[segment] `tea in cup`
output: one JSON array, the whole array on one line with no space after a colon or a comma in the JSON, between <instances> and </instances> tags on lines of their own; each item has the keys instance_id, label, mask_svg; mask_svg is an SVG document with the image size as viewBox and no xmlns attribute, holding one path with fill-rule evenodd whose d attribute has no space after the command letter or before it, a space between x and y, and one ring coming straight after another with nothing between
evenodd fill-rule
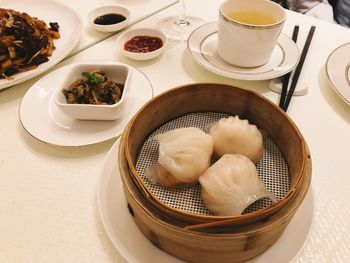
<instances>
[{"instance_id":1,"label":"tea in cup","mask_svg":"<svg viewBox=\"0 0 350 263\"><path fill-rule=\"evenodd\" d=\"M279 5L269 0L227 0L219 7L218 39L217 52L220 57L227 62L236 66L245 67L255 67L260 66L268 62L276 45L286 17L285 10Z\"/></svg>"}]
</instances>

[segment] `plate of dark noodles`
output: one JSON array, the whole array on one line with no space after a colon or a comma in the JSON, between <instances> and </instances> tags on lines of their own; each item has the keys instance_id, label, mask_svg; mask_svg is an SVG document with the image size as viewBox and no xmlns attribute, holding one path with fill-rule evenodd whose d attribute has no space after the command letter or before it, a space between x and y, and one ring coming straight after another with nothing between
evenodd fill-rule
<instances>
[{"instance_id":1,"label":"plate of dark noodles","mask_svg":"<svg viewBox=\"0 0 350 263\"><path fill-rule=\"evenodd\" d=\"M30 1L30 5L27 1L14 0L5 2L0 8L0 90L23 82L40 74L52 67L66 57L73 49L79 40L83 29L83 24L78 14L68 6L57 2L45 0L40 0Z\"/></svg>"}]
</instances>

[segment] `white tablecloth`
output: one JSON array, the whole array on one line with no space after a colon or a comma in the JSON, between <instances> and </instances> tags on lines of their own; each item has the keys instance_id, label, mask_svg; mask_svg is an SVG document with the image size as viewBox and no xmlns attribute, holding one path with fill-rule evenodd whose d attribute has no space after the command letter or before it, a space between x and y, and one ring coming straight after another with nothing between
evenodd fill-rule
<instances>
[{"instance_id":1,"label":"white tablecloth","mask_svg":"<svg viewBox=\"0 0 350 263\"><path fill-rule=\"evenodd\" d=\"M5 90L0 96L0 198L0 262L124 262L123 258L110 242L101 224L97 208L96 195L96 185L99 178L105 156L115 139L90 146L75 148L64 148L43 143L31 137L21 126L18 115L19 105L24 94L38 78ZM350 30L342 27L288 11L288 17L283 31L290 36L295 23L300 25L299 43L304 43L309 27L315 23L317 27L300 79L308 85L310 91L306 96L294 97L291 103L288 112L304 136L311 151L313 170L312 186L315 210L313 221L308 240L293 261L300 262L350 262L350 206L347 200L350 189L350 169L348 165L350 153L350 108L332 89L326 78L324 65L328 56L333 49L342 44L350 41ZM215 82L229 84L256 91L277 103L279 96L267 88L268 81L258 81L254 82L229 79L215 74L202 68L190 56L185 43L171 42L162 56L151 61L139 62L125 58L116 48L116 35L79 53L55 67L87 59L115 59L129 64L142 70L151 81L156 95L178 85L196 82ZM209 0L205 1L191 0L188 4L188 13L202 17L207 22L216 20L219 1ZM173 6L135 25L134 27L152 26L163 17L177 12L179 6Z\"/></svg>"}]
</instances>

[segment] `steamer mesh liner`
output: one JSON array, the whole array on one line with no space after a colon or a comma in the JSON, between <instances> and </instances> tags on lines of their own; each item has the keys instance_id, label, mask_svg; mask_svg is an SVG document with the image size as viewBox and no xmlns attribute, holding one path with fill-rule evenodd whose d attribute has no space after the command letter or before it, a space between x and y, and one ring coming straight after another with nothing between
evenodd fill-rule
<instances>
[{"instance_id":1,"label":"steamer mesh liner","mask_svg":"<svg viewBox=\"0 0 350 263\"><path fill-rule=\"evenodd\" d=\"M157 134L163 133L170 130L187 127L197 127L205 131L205 126L219 120L221 118L230 116L222 113L208 112L204 113L191 113L175 119L163 125L154 131L146 140L142 146L136 161L136 169L147 189L157 198L166 205L183 212L200 215L211 215L201 199L201 194L200 185L196 184L190 187L174 188L169 188L150 182L145 175L146 171L149 167L157 162L158 156L158 142L152 138ZM287 164L278 148L271 139L264 137L264 151L263 156L257 165L258 174L268 190L275 194L276 198L279 200L283 199L290 189L290 177ZM244 211L244 214L262 209L272 204L271 199L265 198L255 202Z\"/></svg>"}]
</instances>

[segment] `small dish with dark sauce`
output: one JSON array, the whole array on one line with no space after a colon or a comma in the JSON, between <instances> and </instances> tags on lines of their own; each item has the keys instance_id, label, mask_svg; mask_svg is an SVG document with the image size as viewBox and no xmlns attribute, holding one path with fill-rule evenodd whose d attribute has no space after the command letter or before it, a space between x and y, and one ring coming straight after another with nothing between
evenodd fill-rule
<instances>
[{"instance_id":1,"label":"small dish with dark sauce","mask_svg":"<svg viewBox=\"0 0 350 263\"><path fill-rule=\"evenodd\" d=\"M163 52L167 42L166 36L160 31L155 29L149 28L139 28L127 31L121 34L118 39L118 44L122 53L126 56L132 59L139 60L146 60L154 58L161 54Z\"/></svg>"},{"instance_id":2,"label":"small dish with dark sauce","mask_svg":"<svg viewBox=\"0 0 350 263\"><path fill-rule=\"evenodd\" d=\"M96 24L101 25L112 25L120 23L127 19L126 18L124 15L123 15L115 13L109 13L96 17L93 22Z\"/></svg>"},{"instance_id":3,"label":"small dish with dark sauce","mask_svg":"<svg viewBox=\"0 0 350 263\"><path fill-rule=\"evenodd\" d=\"M90 25L96 30L103 32L115 32L121 30L128 25L130 14L129 10L123 7L119 6L104 6L95 9L90 12L89 17Z\"/></svg>"}]
</instances>

